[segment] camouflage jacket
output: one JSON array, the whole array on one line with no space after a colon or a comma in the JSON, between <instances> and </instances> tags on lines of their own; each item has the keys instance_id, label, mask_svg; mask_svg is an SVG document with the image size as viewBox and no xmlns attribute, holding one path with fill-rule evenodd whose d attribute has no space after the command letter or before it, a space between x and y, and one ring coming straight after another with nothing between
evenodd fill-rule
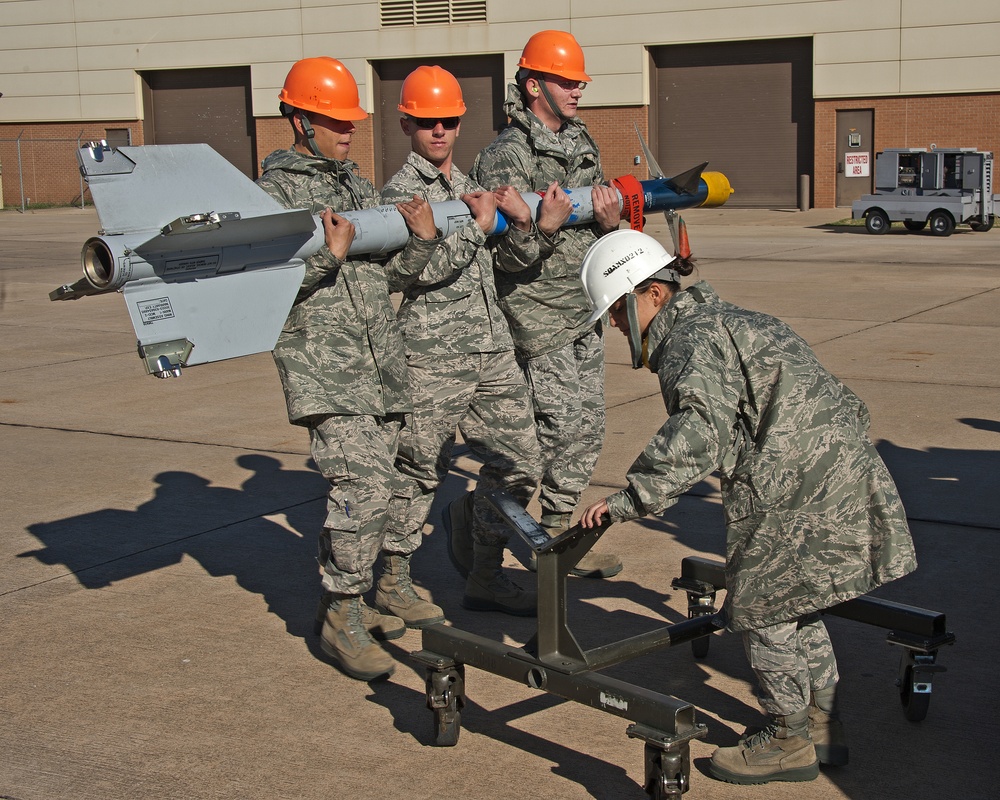
<instances>
[{"instance_id":1,"label":"camouflage jacket","mask_svg":"<svg viewBox=\"0 0 1000 800\"><path fill-rule=\"evenodd\" d=\"M273 352L285 394L289 420L304 425L310 416L334 414L382 416L409 410L403 344L388 290L387 265L354 257L342 262L324 247L307 260L305 277ZM357 174L354 162L309 156L291 149L274 152L264 160L259 185L285 207L307 209L315 214L328 207L337 212L379 206L379 197L371 183ZM394 270L418 273L424 267L438 239L426 242L413 238L392 260Z\"/></svg>"},{"instance_id":2,"label":"camouflage jacket","mask_svg":"<svg viewBox=\"0 0 1000 800\"><path fill-rule=\"evenodd\" d=\"M678 294L652 321L648 334L649 365L657 373L669 418L628 471L628 488L608 498L612 519L621 520L665 510L683 493L717 469L720 475L727 533L727 612L732 630L765 627L851 599L915 569L916 561L905 513L892 478L867 435L869 417L863 402L823 367L807 344L779 319L722 302L707 283L701 282Z\"/></svg>"},{"instance_id":3,"label":"camouflage jacket","mask_svg":"<svg viewBox=\"0 0 1000 800\"><path fill-rule=\"evenodd\" d=\"M511 226L505 236L489 240L473 219L461 229L441 241L421 274L390 275L390 289L403 291L403 299L398 314L407 350L425 355L497 352L514 349L508 324L498 302L493 270L493 253L499 269L521 270L538 260L537 228L525 233ZM482 189L453 165L449 178L421 155L411 152L402 168L391 178L382 191L382 201L387 204L408 200L415 194L433 203L457 200L464 194Z\"/></svg>"},{"instance_id":4,"label":"camouflage jacket","mask_svg":"<svg viewBox=\"0 0 1000 800\"><path fill-rule=\"evenodd\" d=\"M595 326L586 322L592 310L580 279L580 266L589 247L598 237L598 228L594 224L563 229L550 241L540 241L540 262L523 271L497 274L497 286L502 306L509 320L516 347L521 355L534 357L566 345ZM587 187L604 181L598 148L583 122L575 118L569 121L555 134L525 108L518 86L510 84L504 109L512 122L477 157L470 172L472 179L491 190L508 184L522 192L544 191L553 180L565 188Z\"/></svg>"}]
</instances>

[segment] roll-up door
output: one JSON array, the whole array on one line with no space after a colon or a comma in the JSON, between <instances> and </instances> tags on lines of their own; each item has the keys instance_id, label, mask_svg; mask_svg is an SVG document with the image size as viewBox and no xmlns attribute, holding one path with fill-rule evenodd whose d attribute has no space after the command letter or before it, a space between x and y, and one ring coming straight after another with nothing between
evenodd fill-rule
<instances>
[{"instance_id":1,"label":"roll-up door","mask_svg":"<svg viewBox=\"0 0 1000 800\"><path fill-rule=\"evenodd\" d=\"M812 88L812 41L806 38L663 46L650 49L653 63L650 117L651 147L665 173L671 175L708 160L710 169L725 173L735 189L730 206L797 207L798 175L812 173L814 128Z\"/></svg>"},{"instance_id":2,"label":"roll-up door","mask_svg":"<svg viewBox=\"0 0 1000 800\"><path fill-rule=\"evenodd\" d=\"M250 178L256 179L258 172L255 155L255 127L251 114L250 67L188 69L149 71L143 73L144 133L145 144L176 144L207 143Z\"/></svg>"}]
</instances>

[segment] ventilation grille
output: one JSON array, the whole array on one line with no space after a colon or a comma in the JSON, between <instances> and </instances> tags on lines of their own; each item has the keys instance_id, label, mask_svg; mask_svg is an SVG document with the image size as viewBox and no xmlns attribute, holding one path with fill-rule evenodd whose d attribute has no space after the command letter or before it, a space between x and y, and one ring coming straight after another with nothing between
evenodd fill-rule
<instances>
[{"instance_id":1,"label":"ventilation grille","mask_svg":"<svg viewBox=\"0 0 1000 800\"><path fill-rule=\"evenodd\" d=\"M383 28L408 26L487 22L486 0L380 0L380 23Z\"/></svg>"}]
</instances>

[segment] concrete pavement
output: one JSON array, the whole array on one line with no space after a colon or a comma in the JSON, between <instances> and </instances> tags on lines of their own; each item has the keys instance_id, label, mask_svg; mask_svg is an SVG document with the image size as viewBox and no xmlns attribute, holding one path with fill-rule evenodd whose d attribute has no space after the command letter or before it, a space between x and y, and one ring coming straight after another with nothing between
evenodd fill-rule
<instances>
[{"instance_id":1,"label":"concrete pavement","mask_svg":"<svg viewBox=\"0 0 1000 800\"><path fill-rule=\"evenodd\" d=\"M52 304L46 293L79 277L79 247L99 227L93 211L0 212L0 525L0 797L28 800L139 798L497 798L642 798L643 746L625 736L626 721L470 668L461 739L455 748L434 748L421 671L407 656L421 645L417 631L387 645L399 664L391 680L371 685L350 680L324 661L311 627L319 587L313 544L324 514L325 483L309 465L306 433L287 423L278 379L268 354L189 369L179 381L146 377L122 301L113 295ZM723 208L684 213L700 272L725 299L783 317L811 343L822 361L869 403L875 440L898 483L912 524L920 568L877 595L946 613L959 642L941 651L929 713L920 724L905 720L894 683L901 651L885 643L885 630L828 618L839 659L852 762L807 784L737 787L715 782L703 772L710 753L759 721L749 671L737 636L715 636L707 659L695 661L686 645L609 669L609 674L691 702L710 733L692 744L691 797L729 799L994 797L1000 774L992 747L1000 732L1000 702L993 661L1000 649L995 607L1000 551L1000 230L939 238L897 230L881 237L827 223L850 216L848 210L779 211ZM586 648L686 617L686 596L669 588L683 556L721 554L724 533L716 485L709 481L662 517L613 527L597 548L619 552L626 569L611 581L571 581L573 630ZM625 339L612 329L608 341L608 435L586 503L621 487L626 468L665 417L654 376L629 369ZM445 608L452 625L519 644L533 633L531 621L461 610L462 585L447 560L437 511L473 481L477 464L462 454L438 499L414 567L422 590ZM534 580L517 562L526 553L517 541L508 565L526 582ZM649 232L665 237L665 226L653 220Z\"/></svg>"}]
</instances>

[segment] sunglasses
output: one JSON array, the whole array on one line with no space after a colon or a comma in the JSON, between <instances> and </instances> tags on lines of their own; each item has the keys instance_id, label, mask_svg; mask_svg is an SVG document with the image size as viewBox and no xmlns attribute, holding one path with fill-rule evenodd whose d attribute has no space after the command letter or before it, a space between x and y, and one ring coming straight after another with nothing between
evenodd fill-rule
<instances>
[{"instance_id":1,"label":"sunglasses","mask_svg":"<svg viewBox=\"0 0 1000 800\"><path fill-rule=\"evenodd\" d=\"M587 83L583 81L577 81L551 77L552 76L546 76L547 82L559 86L563 91L570 92L579 89L581 92L587 88Z\"/></svg>"},{"instance_id":2,"label":"sunglasses","mask_svg":"<svg viewBox=\"0 0 1000 800\"><path fill-rule=\"evenodd\" d=\"M433 129L440 123L445 130L452 130L457 128L460 123L460 117L434 118L422 118L410 117L411 122L420 129L429 130Z\"/></svg>"}]
</instances>

